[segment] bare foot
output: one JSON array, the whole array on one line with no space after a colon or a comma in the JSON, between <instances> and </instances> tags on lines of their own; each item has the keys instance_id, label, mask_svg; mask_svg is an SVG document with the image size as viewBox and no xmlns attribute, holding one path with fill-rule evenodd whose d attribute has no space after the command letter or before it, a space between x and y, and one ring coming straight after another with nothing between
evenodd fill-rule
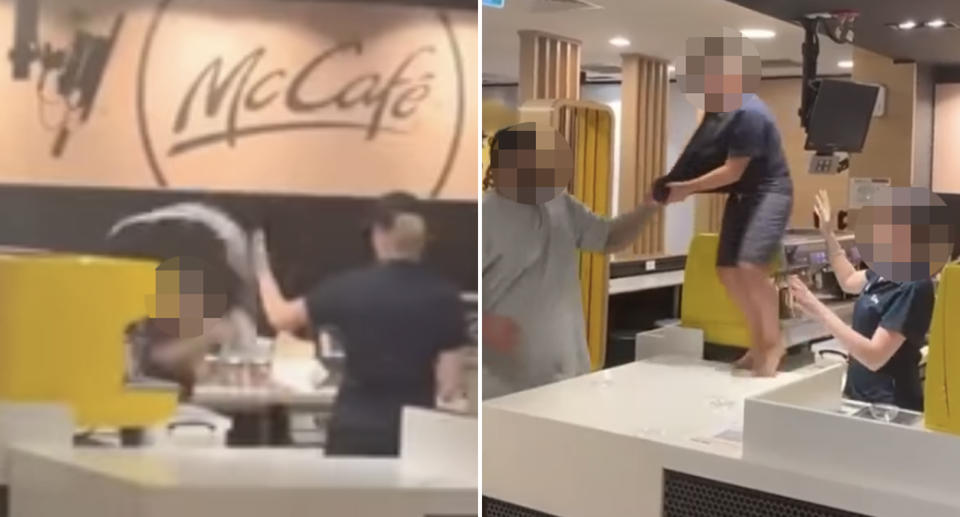
<instances>
[{"instance_id":1,"label":"bare foot","mask_svg":"<svg viewBox=\"0 0 960 517\"><path fill-rule=\"evenodd\" d=\"M775 377L782 361L786 353L785 349L781 347L777 347L759 353L755 361L752 370L755 377Z\"/></svg>"},{"instance_id":2,"label":"bare foot","mask_svg":"<svg viewBox=\"0 0 960 517\"><path fill-rule=\"evenodd\" d=\"M753 368L754 361L755 355L753 348L749 348L740 358L733 363L733 368L735 369L748 370Z\"/></svg>"}]
</instances>

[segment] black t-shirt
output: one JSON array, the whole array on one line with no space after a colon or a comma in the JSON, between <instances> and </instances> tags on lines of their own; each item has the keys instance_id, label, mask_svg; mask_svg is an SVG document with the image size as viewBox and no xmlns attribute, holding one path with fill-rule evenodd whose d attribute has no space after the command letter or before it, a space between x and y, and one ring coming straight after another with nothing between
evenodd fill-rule
<instances>
[{"instance_id":1,"label":"black t-shirt","mask_svg":"<svg viewBox=\"0 0 960 517\"><path fill-rule=\"evenodd\" d=\"M435 363L440 352L466 345L466 316L456 288L419 264L397 261L350 272L322 283L307 296L306 301L311 321L315 328L325 324L335 327L342 337L346 357L344 379L339 392L335 418L338 424L350 427L394 428L399 426L400 409L405 405L433 407L436 399Z\"/></svg>"},{"instance_id":2,"label":"black t-shirt","mask_svg":"<svg viewBox=\"0 0 960 517\"><path fill-rule=\"evenodd\" d=\"M751 157L750 161L742 176L730 189L733 192L744 194L763 192L770 192L791 195L793 191L788 165L783 150L780 133L776 125L776 120L765 104L755 95L749 95L739 109L733 113L733 118L728 127L724 132L727 139L728 157Z\"/></svg>"},{"instance_id":3,"label":"black t-shirt","mask_svg":"<svg viewBox=\"0 0 960 517\"><path fill-rule=\"evenodd\" d=\"M932 319L935 294L932 280L898 283L884 279L871 270L866 270L867 283L855 305L853 316L853 329L870 339L878 327L904 335L906 340L886 364L877 371L872 371L851 357L848 371L845 395L849 398L866 402L894 404L902 408L919 411L923 410L923 393L918 371L922 347Z\"/></svg>"}]
</instances>

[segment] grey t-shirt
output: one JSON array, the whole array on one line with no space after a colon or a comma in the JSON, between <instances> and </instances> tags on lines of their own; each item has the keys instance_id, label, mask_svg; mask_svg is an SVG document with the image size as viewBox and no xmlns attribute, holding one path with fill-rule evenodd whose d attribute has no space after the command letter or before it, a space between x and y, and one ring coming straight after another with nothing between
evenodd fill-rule
<instances>
[{"instance_id":1,"label":"grey t-shirt","mask_svg":"<svg viewBox=\"0 0 960 517\"><path fill-rule=\"evenodd\" d=\"M505 353L486 346L483 353L483 399L501 396L587 373L590 369L579 277L579 250L603 252L610 229L610 220L597 215L567 193L539 206L516 203L493 192L486 192L482 201L483 233L482 256L482 312L510 317L520 328L519 341L514 349Z\"/></svg>"}]
</instances>

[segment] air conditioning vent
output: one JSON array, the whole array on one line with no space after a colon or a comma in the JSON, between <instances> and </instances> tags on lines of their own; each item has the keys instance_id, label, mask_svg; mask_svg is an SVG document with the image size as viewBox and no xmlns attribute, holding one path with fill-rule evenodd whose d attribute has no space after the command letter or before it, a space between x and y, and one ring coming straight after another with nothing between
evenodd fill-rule
<instances>
[{"instance_id":1,"label":"air conditioning vent","mask_svg":"<svg viewBox=\"0 0 960 517\"><path fill-rule=\"evenodd\" d=\"M481 79L483 84L507 84L516 83L516 78L509 77L507 76L487 73L483 73Z\"/></svg>"},{"instance_id":2,"label":"air conditioning vent","mask_svg":"<svg viewBox=\"0 0 960 517\"><path fill-rule=\"evenodd\" d=\"M586 81L587 83L596 82L618 82L622 80L622 76L618 75L588 75Z\"/></svg>"},{"instance_id":3,"label":"air conditioning vent","mask_svg":"<svg viewBox=\"0 0 960 517\"><path fill-rule=\"evenodd\" d=\"M581 10L585 10L602 9L602 6L583 0L537 0L532 3L531 11L536 12L561 12Z\"/></svg>"},{"instance_id":4,"label":"air conditioning vent","mask_svg":"<svg viewBox=\"0 0 960 517\"><path fill-rule=\"evenodd\" d=\"M582 65L581 69L589 74L600 74L605 75L618 74L622 74L622 68L616 65L594 64L586 64Z\"/></svg>"}]
</instances>

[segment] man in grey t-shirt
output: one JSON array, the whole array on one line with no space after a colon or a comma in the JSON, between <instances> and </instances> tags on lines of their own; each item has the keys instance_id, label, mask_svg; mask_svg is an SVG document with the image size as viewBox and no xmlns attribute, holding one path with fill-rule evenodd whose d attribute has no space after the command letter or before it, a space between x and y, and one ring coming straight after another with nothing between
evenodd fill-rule
<instances>
[{"instance_id":1,"label":"man in grey t-shirt","mask_svg":"<svg viewBox=\"0 0 960 517\"><path fill-rule=\"evenodd\" d=\"M587 373L590 368L579 278L579 250L609 253L629 246L658 207L650 200L631 212L610 220L595 214L565 191L573 175L573 154L563 137L553 129L525 123L499 131L491 145L490 169L484 185L489 188L482 200L483 233L482 260L483 391L485 400Z\"/></svg>"}]
</instances>

